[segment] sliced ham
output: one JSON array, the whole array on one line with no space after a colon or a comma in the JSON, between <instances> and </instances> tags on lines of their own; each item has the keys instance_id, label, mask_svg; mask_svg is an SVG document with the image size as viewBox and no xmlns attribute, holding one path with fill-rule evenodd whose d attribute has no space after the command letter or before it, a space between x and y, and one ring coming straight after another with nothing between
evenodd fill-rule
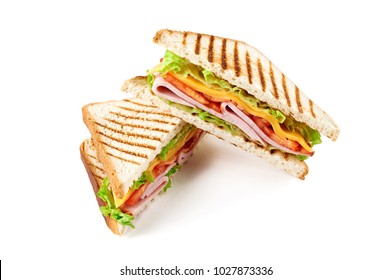
<instances>
[{"instance_id":1,"label":"sliced ham","mask_svg":"<svg viewBox=\"0 0 391 280\"><path fill-rule=\"evenodd\" d=\"M167 176L166 176L169 170L178 164L183 164L189 159L196 147L199 142L206 133L202 130L198 130L194 135L185 145L178 153L177 159L167 166L163 172L151 183L149 183L145 191L138 202L133 205L122 204L121 210L125 212L129 213L135 216L143 210L150 201L154 199L156 195L160 193L167 184L169 179Z\"/></svg>"},{"instance_id":2,"label":"sliced ham","mask_svg":"<svg viewBox=\"0 0 391 280\"><path fill-rule=\"evenodd\" d=\"M195 108L199 108L217 117L235 125L243 131L252 141L257 142L264 146L268 144L285 152L298 155L309 155L307 154L303 154L285 147L279 144L273 140L262 131L254 121L235 105L231 102L225 102L221 103L221 113L215 111L193 99L180 90L178 89L168 82L157 73L152 89L153 91L159 97L181 104Z\"/></svg>"},{"instance_id":3,"label":"sliced ham","mask_svg":"<svg viewBox=\"0 0 391 280\"><path fill-rule=\"evenodd\" d=\"M230 102L223 102L221 105L221 110L224 116L224 120L228 121L232 123L240 128L248 135L254 140L254 139L260 142L265 146L265 142L266 142L276 148L288 153L299 155L306 155L299 152L291 150L279 144L266 135L252 119L241 110L237 106ZM246 129L247 130L243 130L242 127ZM248 130L251 134L247 133ZM242 124L245 123L245 125Z\"/></svg>"},{"instance_id":4,"label":"sliced ham","mask_svg":"<svg viewBox=\"0 0 391 280\"><path fill-rule=\"evenodd\" d=\"M195 108L199 108L203 110L220 118L224 117L223 115L196 101L169 83L163 78L159 75L157 75L154 82L152 89L154 93L158 96L170 101L191 107Z\"/></svg>"},{"instance_id":5,"label":"sliced ham","mask_svg":"<svg viewBox=\"0 0 391 280\"><path fill-rule=\"evenodd\" d=\"M180 104L192 107L196 107L196 105L192 105L194 102L195 104L194 100L186 95L164 79L159 75L156 75L152 88L152 91L158 96L162 97L166 99L174 102Z\"/></svg>"},{"instance_id":6,"label":"sliced ham","mask_svg":"<svg viewBox=\"0 0 391 280\"><path fill-rule=\"evenodd\" d=\"M131 206L124 204L121 208L122 211L132 214L134 216L138 215L148 204L151 201L155 198L157 194L159 194L161 190L165 187L168 181L168 180L167 176L163 176L159 181L155 180L156 185L155 189L147 198L139 200L137 203Z\"/></svg>"},{"instance_id":7,"label":"sliced ham","mask_svg":"<svg viewBox=\"0 0 391 280\"><path fill-rule=\"evenodd\" d=\"M266 142L263 139L264 134L262 132L256 125L254 127L254 122L244 113L239 109L233 103L229 102L222 102L221 105L221 110L224 120L229 122L235 125L240 128L243 132L247 134L251 140L260 142L264 146L266 146Z\"/></svg>"},{"instance_id":8,"label":"sliced ham","mask_svg":"<svg viewBox=\"0 0 391 280\"><path fill-rule=\"evenodd\" d=\"M180 151L178 156L177 163L182 165L184 163L189 159L199 142L206 133L205 131L199 130L188 142L192 141L191 142L190 145L188 145L186 144L184 148Z\"/></svg>"},{"instance_id":9,"label":"sliced ham","mask_svg":"<svg viewBox=\"0 0 391 280\"><path fill-rule=\"evenodd\" d=\"M150 183L146 189L144 193L141 197L141 199L143 199L149 196L155 190L159 187L160 182L163 177L167 177L166 175L170 169L176 165L176 162L174 162L166 167L166 169L158 177L154 179L154 182Z\"/></svg>"}]
</instances>

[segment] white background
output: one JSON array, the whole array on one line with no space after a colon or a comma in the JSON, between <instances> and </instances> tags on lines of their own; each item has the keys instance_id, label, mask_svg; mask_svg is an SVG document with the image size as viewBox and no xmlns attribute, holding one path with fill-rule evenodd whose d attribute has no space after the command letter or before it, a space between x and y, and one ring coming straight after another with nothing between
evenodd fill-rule
<instances>
[{"instance_id":1,"label":"white background","mask_svg":"<svg viewBox=\"0 0 391 280\"><path fill-rule=\"evenodd\" d=\"M204 268L212 271L200 279L219 279L224 277L211 275L215 266L272 266L275 273L269 279L390 279L391 248L390 235L390 127L389 108L391 55L390 32L391 23L387 1L261 1L256 8L253 1L197 1L0 1L0 34L1 152L0 255L3 279L151 279L146 277L119 276L122 267L170 268L177 265L181 268ZM89 181L79 157L79 144L90 135L82 122L81 107L89 103L127 97L119 89L125 79L144 73L158 62L165 50L151 41L155 32L162 28L188 30L239 39L257 47L268 57L313 100L332 116L342 129L337 143L323 137L323 144L316 147L316 156L307 161L311 171L303 182L271 166L264 161L212 137L208 136L190 161L173 180L173 188L153 203L138 217L132 238L119 238L107 229L99 212ZM254 276L243 276L239 279L259 279Z\"/></svg>"}]
</instances>

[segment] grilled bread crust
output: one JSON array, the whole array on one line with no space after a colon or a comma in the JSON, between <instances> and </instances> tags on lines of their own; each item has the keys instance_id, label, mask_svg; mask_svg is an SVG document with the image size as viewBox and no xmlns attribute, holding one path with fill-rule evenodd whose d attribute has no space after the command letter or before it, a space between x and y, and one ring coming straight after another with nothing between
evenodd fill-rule
<instances>
[{"instance_id":1,"label":"grilled bread crust","mask_svg":"<svg viewBox=\"0 0 391 280\"><path fill-rule=\"evenodd\" d=\"M106 176L106 174L101 163L98 161L96 152L93 148L91 139L89 138L82 142L80 146L80 155L85 168L88 174L89 179L92 185L95 196L99 206L103 206L106 204L97 196L97 192L98 192L103 180ZM105 217L102 215L105 220L107 226L114 234L121 235L121 225L109 217Z\"/></svg>"},{"instance_id":2,"label":"grilled bread crust","mask_svg":"<svg viewBox=\"0 0 391 280\"><path fill-rule=\"evenodd\" d=\"M303 180L308 173L308 167L304 161L300 161L296 156L281 152L277 150L270 151L248 140L242 136L234 136L217 125L203 121L198 117L169 105L167 104L158 97L152 93L149 89L137 92L139 97L153 103L161 109L172 114L188 123L192 124L197 127L216 136L221 139L248 152L253 153L292 175Z\"/></svg>"},{"instance_id":3,"label":"grilled bread crust","mask_svg":"<svg viewBox=\"0 0 391 280\"><path fill-rule=\"evenodd\" d=\"M259 51L255 48L243 42L231 39L216 36L190 32L186 32L164 29L157 32L153 40L156 43L163 46L174 53L189 60L191 62L211 71L217 76L228 81L230 83L244 89L250 94L262 101L267 103L273 108L278 109L287 115L291 116L298 121L306 124L335 141L339 133L339 128L329 115L311 100L268 59Z\"/></svg>"},{"instance_id":4,"label":"grilled bread crust","mask_svg":"<svg viewBox=\"0 0 391 280\"><path fill-rule=\"evenodd\" d=\"M116 197L121 198L125 195L135 180L137 180L148 167L150 163L160 152L163 147L181 130L185 123L183 121L169 113L161 110L155 105L140 99L133 98L124 100L99 103L94 103L84 106L82 110L84 122L90 131L94 145L97 151L97 158L102 164L110 182L111 188ZM147 88L145 81L144 88Z\"/></svg>"}]
</instances>

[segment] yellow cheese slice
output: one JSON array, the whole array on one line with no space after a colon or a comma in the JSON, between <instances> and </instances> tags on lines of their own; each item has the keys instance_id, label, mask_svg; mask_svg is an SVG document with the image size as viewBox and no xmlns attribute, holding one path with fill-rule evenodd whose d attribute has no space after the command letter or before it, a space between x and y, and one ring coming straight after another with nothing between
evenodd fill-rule
<instances>
[{"instance_id":1,"label":"yellow cheese slice","mask_svg":"<svg viewBox=\"0 0 391 280\"><path fill-rule=\"evenodd\" d=\"M189 75L186 78L170 71L170 75L171 75L193 89L209 96L221 99L228 101L234 101L242 108L247 112L255 116L264 118L266 120L272 125L274 131L279 137L286 138L291 140L296 141L302 145L305 150L312 152L312 148L308 145L304 138L301 134L295 132L287 131L281 128L280 124L275 117L264 111L258 108L249 105L237 96L231 93L222 90L212 89L208 87L201 82L195 79Z\"/></svg>"},{"instance_id":2,"label":"yellow cheese slice","mask_svg":"<svg viewBox=\"0 0 391 280\"><path fill-rule=\"evenodd\" d=\"M162 66L162 63L159 63L159 64L152 68L153 69L148 70L147 75L156 73L157 71L158 73Z\"/></svg>"},{"instance_id":3,"label":"yellow cheese slice","mask_svg":"<svg viewBox=\"0 0 391 280\"><path fill-rule=\"evenodd\" d=\"M114 201L115 205L117 208L123 205L128 198L132 195L134 191L136 191L135 189L131 188L129 188L129 190L126 195L122 198L120 198L116 197L114 193L113 192Z\"/></svg>"}]
</instances>

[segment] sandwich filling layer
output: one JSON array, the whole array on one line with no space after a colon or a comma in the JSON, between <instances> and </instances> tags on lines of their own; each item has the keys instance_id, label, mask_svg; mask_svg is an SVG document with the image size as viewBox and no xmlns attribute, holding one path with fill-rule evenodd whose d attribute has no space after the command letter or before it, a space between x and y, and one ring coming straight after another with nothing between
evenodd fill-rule
<instances>
[{"instance_id":1,"label":"sandwich filling layer","mask_svg":"<svg viewBox=\"0 0 391 280\"><path fill-rule=\"evenodd\" d=\"M303 123L297 122L292 118L273 108L249 94L244 90L230 84L226 81L217 77L210 71L197 66L167 50L161 63L148 72L148 82L153 92L169 104L194 115L198 116L205 121L213 123L235 135L241 135L267 149L278 149L284 152L297 155L300 159L304 159L315 154L311 146L321 143L320 133Z\"/></svg>"},{"instance_id":2,"label":"sandwich filling layer","mask_svg":"<svg viewBox=\"0 0 391 280\"><path fill-rule=\"evenodd\" d=\"M187 124L162 150L158 156L153 160L147 169L143 173L138 180L134 181L126 195L121 199L114 196L110 189L108 181L106 177L97 194L106 204L100 208L103 215L110 217L123 225L134 227L131 222L136 215L141 212L150 201L158 194L162 191L167 191L171 186L171 181L170 176L177 172L181 167L190 157L201 139L206 133L189 124Z\"/></svg>"}]
</instances>

